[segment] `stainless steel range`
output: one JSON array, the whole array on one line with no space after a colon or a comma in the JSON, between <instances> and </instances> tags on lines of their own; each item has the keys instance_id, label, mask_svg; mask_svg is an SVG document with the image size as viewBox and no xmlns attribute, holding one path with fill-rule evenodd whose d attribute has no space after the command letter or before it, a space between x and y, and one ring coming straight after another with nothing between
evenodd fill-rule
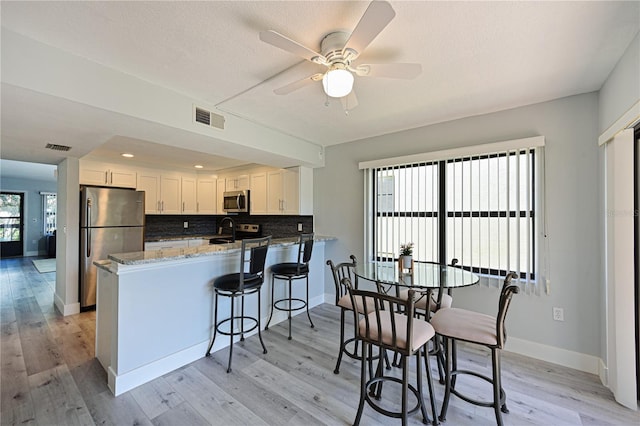
<instances>
[{"instance_id":1,"label":"stainless steel range","mask_svg":"<svg viewBox=\"0 0 640 426\"><path fill-rule=\"evenodd\" d=\"M210 244L222 244L234 242L238 240L262 237L262 229L261 225L251 224L236 224L231 227L226 227L221 226L216 237L210 239Z\"/></svg>"}]
</instances>

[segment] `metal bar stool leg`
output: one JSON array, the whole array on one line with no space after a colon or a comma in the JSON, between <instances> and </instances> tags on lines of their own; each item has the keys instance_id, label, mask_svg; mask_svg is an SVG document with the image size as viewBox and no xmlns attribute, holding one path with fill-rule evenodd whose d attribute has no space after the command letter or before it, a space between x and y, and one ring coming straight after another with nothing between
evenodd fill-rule
<instances>
[{"instance_id":1,"label":"metal bar stool leg","mask_svg":"<svg viewBox=\"0 0 640 426\"><path fill-rule=\"evenodd\" d=\"M229 331L230 338L229 357L228 364L227 373L230 373L232 371L231 367L233 348L234 327L234 323L233 319L235 318L234 313L234 297L230 297L231 305L231 314L229 323L230 325L230 333Z\"/></svg>"},{"instance_id":2,"label":"metal bar stool leg","mask_svg":"<svg viewBox=\"0 0 640 426\"><path fill-rule=\"evenodd\" d=\"M244 314L245 299L244 295L242 296L241 297L241 313L240 320L241 318L240 334L241 338L240 339L241 342L244 342Z\"/></svg>"},{"instance_id":3,"label":"metal bar stool leg","mask_svg":"<svg viewBox=\"0 0 640 426\"><path fill-rule=\"evenodd\" d=\"M265 330L268 330L269 325L273 315L274 309L275 300L274 293L275 295L274 288L274 282L275 280L273 275L272 274L271 287L271 309L269 318L265 327Z\"/></svg>"},{"instance_id":4,"label":"metal bar stool leg","mask_svg":"<svg viewBox=\"0 0 640 426\"><path fill-rule=\"evenodd\" d=\"M341 308L341 314L340 337L340 346L339 353L334 371L334 374L339 374L339 370L343 353L345 349L344 337L345 331L344 332L345 314L345 310Z\"/></svg>"},{"instance_id":5,"label":"metal bar stool leg","mask_svg":"<svg viewBox=\"0 0 640 426\"><path fill-rule=\"evenodd\" d=\"M258 298L258 312L257 319L258 325L257 323L259 339L263 348L263 354L267 354L267 350L262 338L261 331L261 324L260 326L261 320L261 293L259 290L257 294Z\"/></svg>"},{"instance_id":6,"label":"metal bar stool leg","mask_svg":"<svg viewBox=\"0 0 640 426\"><path fill-rule=\"evenodd\" d=\"M311 328L314 328L314 325L311 319L309 311L309 278L307 273L306 278L306 312L311 325Z\"/></svg>"},{"instance_id":7,"label":"metal bar stool leg","mask_svg":"<svg viewBox=\"0 0 640 426\"><path fill-rule=\"evenodd\" d=\"M503 406L506 410L506 402L502 404L500 369L500 355L497 349L492 349L492 362L493 384L493 400L494 398L493 406L496 418L497 425L502 426L503 424L501 413L501 409Z\"/></svg>"},{"instance_id":8,"label":"metal bar stool leg","mask_svg":"<svg viewBox=\"0 0 640 426\"><path fill-rule=\"evenodd\" d=\"M288 340L292 340L291 328L292 310L291 311L292 303L292 281L290 277L288 280L288 288L289 294L288 292L289 303L288 308L289 306L288 315L288 323L289 331Z\"/></svg>"},{"instance_id":9,"label":"metal bar stool leg","mask_svg":"<svg viewBox=\"0 0 640 426\"><path fill-rule=\"evenodd\" d=\"M215 341L217 334L217 324L218 302L218 296L216 292L214 295L214 318L213 327L214 325L213 337L212 337L208 348L206 354L206 356L210 356L211 350Z\"/></svg>"},{"instance_id":10,"label":"metal bar stool leg","mask_svg":"<svg viewBox=\"0 0 640 426\"><path fill-rule=\"evenodd\" d=\"M451 362L452 354L450 342L450 339L443 337L443 341L445 353L445 392L439 419L442 422L446 421L446 414L448 407L450 397L451 393Z\"/></svg>"}]
</instances>

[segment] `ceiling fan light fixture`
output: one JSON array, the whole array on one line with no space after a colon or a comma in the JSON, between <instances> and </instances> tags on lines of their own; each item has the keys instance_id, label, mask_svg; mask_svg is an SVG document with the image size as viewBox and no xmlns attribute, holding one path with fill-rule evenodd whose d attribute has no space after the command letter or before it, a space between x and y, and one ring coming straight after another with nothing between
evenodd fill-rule
<instances>
[{"instance_id":1,"label":"ceiling fan light fixture","mask_svg":"<svg viewBox=\"0 0 640 426\"><path fill-rule=\"evenodd\" d=\"M322 79L324 91L329 97L340 98L349 94L353 88L354 78L353 74L347 70L343 69L333 69L324 74Z\"/></svg>"}]
</instances>

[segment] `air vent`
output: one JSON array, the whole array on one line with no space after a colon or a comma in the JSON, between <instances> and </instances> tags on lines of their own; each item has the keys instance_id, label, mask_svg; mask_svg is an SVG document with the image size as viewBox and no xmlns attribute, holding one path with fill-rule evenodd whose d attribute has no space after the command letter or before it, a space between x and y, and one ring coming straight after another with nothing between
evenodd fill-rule
<instances>
[{"instance_id":1,"label":"air vent","mask_svg":"<svg viewBox=\"0 0 640 426\"><path fill-rule=\"evenodd\" d=\"M213 128L224 129L225 118L223 116L204 109L197 107L195 109L195 116L194 118L197 123L200 123Z\"/></svg>"},{"instance_id":2,"label":"air vent","mask_svg":"<svg viewBox=\"0 0 640 426\"><path fill-rule=\"evenodd\" d=\"M55 144L47 143L46 146L47 150L48 149L59 151L68 151L72 148L69 146Z\"/></svg>"}]
</instances>

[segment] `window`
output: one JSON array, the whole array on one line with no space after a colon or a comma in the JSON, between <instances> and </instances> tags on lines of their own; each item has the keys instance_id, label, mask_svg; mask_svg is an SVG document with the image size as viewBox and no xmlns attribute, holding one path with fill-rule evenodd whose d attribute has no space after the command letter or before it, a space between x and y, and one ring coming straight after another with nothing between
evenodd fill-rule
<instances>
[{"instance_id":1,"label":"window","mask_svg":"<svg viewBox=\"0 0 640 426\"><path fill-rule=\"evenodd\" d=\"M57 195L54 193L41 192L43 209L43 214L44 234L52 234L56 229L57 200Z\"/></svg>"},{"instance_id":2,"label":"window","mask_svg":"<svg viewBox=\"0 0 640 426\"><path fill-rule=\"evenodd\" d=\"M414 242L414 260L448 263L454 258L459 259L459 265L473 272L488 276L504 276L510 271L516 271L525 281L535 281L536 223L536 144L528 147L503 150L497 153L477 154L390 166L362 167L370 169L371 195L368 210L374 220L368 221L368 251L373 259L398 258L401 243ZM487 145L487 153L492 146Z\"/></svg>"},{"instance_id":3,"label":"window","mask_svg":"<svg viewBox=\"0 0 640 426\"><path fill-rule=\"evenodd\" d=\"M19 242L23 239L21 233L22 227L23 194L15 193L3 192L0 196L0 242Z\"/></svg>"}]
</instances>

